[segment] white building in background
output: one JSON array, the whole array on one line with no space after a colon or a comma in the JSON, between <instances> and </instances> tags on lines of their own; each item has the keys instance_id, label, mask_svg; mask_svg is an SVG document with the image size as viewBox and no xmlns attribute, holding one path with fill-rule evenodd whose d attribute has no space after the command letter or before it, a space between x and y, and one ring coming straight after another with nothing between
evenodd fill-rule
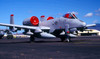
<instances>
[{"instance_id":1,"label":"white building in background","mask_svg":"<svg viewBox=\"0 0 100 59\"><path fill-rule=\"evenodd\" d=\"M86 30L82 32L78 31L78 36L100 36L100 31L99 30L91 29L86 29Z\"/></svg>"}]
</instances>

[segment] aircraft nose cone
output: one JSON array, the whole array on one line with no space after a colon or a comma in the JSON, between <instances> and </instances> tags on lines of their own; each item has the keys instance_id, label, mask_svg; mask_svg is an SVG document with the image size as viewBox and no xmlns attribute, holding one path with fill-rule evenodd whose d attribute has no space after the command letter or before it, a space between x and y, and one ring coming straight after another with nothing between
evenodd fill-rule
<instances>
[{"instance_id":1,"label":"aircraft nose cone","mask_svg":"<svg viewBox=\"0 0 100 59\"><path fill-rule=\"evenodd\" d=\"M86 26L86 23L84 22L81 24L84 26Z\"/></svg>"}]
</instances>

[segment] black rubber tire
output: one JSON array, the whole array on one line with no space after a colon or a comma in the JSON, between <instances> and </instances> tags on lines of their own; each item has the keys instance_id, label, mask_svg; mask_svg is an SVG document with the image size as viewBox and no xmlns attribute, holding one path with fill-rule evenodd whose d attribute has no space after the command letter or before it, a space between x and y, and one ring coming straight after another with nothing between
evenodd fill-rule
<instances>
[{"instance_id":1,"label":"black rubber tire","mask_svg":"<svg viewBox=\"0 0 100 59\"><path fill-rule=\"evenodd\" d=\"M67 39L67 42L72 42L70 37L65 39Z\"/></svg>"},{"instance_id":2,"label":"black rubber tire","mask_svg":"<svg viewBox=\"0 0 100 59\"><path fill-rule=\"evenodd\" d=\"M0 35L0 39L2 39L4 35Z\"/></svg>"},{"instance_id":3,"label":"black rubber tire","mask_svg":"<svg viewBox=\"0 0 100 59\"><path fill-rule=\"evenodd\" d=\"M60 38L62 43L63 42L65 41L65 38L63 37Z\"/></svg>"},{"instance_id":4,"label":"black rubber tire","mask_svg":"<svg viewBox=\"0 0 100 59\"><path fill-rule=\"evenodd\" d=\"M13 39L13 35L7 35L7 39Z\"/></svg>"},{"instance_id":5,"label":"black rubber tire","mask_svg":"<svg viewBox=\"0 0 100 59\"><path fill-rule=\"evenodd\" d=\"M30 42L34 42L35 40L34 35L31 35L30 38Z\"/></svg>"}]
</instances>

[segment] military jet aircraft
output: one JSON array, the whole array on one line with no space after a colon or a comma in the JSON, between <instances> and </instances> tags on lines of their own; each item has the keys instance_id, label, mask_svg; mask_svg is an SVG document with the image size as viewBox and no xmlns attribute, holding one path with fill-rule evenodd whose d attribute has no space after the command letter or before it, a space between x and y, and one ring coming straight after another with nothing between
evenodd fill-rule
<instances>
[{"instance_id":1,"label":"military jet aircraft","mask_svg":"<svg viewBox=\"0 0 100 59\"><path fill-rule=\"evenodd\" d=\"M16 31L23 29L24 30L23 34L28 35L30 35L30 42L34 42L35 41L35 37L40 38L48 38L46 39L51 38L56 38L56 37L61 39L62 42L66 40L69 42L71 41L71 38L76 37L78 37L72 33L74 32L83 31L86 29L88 28L86 27L95 26L95 24L86 25L86 23L81 20L80 20L75 16L76 15L72 13L68 13L59 18L55 18L51 17L45 18L45 16L41 16L41 17L40 21L36 16L34 16L27 18L23 21L23 25L15 25L14 22L13 17L14 17L13 13L10 17L11 17L10 22L10 24L0 23L0 26L4 26L9 27L10 31L14 32L18 32Z\"/></svg>"}]
</instances>

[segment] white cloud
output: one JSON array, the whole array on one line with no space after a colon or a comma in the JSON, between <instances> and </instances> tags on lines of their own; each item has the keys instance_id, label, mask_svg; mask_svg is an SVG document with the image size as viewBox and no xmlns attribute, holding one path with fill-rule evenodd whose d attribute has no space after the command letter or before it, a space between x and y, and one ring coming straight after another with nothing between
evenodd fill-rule
<instances>
[{"instance_id":1,"label":"white cloud","mask_svg":"<svg viewBox=\"0 0 100 59\"><path fill-rule=\"evenodd\" d=\"M99 9L95 11L95 15L98 16L100 16L100 7Z\"/></svg>"},{"instance_id":2,"label":"white cloud","mask_svg":"<svg viewBox=\"0 0 100 59\"><path fill-rule=\"evenodd\" d=\"M100 8L97 10L100 11Z\"/></svg>"},{"instance_id":3,"label":"white cloud","mask_svg":"<svg viewBox=\"0 0 100 59\"><path fill-rule=\"evenodd\" d=\"M100 16L100 13L97 13L94 15L99 16Z\"/></svg>"},{"instance_id":4,"label":"white cloud","mask_svg":"<svg viewBox=\"0 0 100 59\"><path fill-rule=\"evenodd\" d=\"M100 12L100 7L99 9L94 12Z\"/></svg>"},{"instance_id":5,"label":"white cloud","mask_svg":"<svg viewBox=\"0 0 100 59\"><path fill-rule=\"evenodd\" d=\"M93 13L88 13L83 17L92 17L93 15Z\"/></svg>"},{"instance_id":6,"label":"white cloud","mask_svg":"<svg viewBox=\"0 0 100 59\"><path fill-rule=\"evenodd\" d=\"M93 23L98 23L98 20L94 20Z\"/></svg>"}]
</instances>

